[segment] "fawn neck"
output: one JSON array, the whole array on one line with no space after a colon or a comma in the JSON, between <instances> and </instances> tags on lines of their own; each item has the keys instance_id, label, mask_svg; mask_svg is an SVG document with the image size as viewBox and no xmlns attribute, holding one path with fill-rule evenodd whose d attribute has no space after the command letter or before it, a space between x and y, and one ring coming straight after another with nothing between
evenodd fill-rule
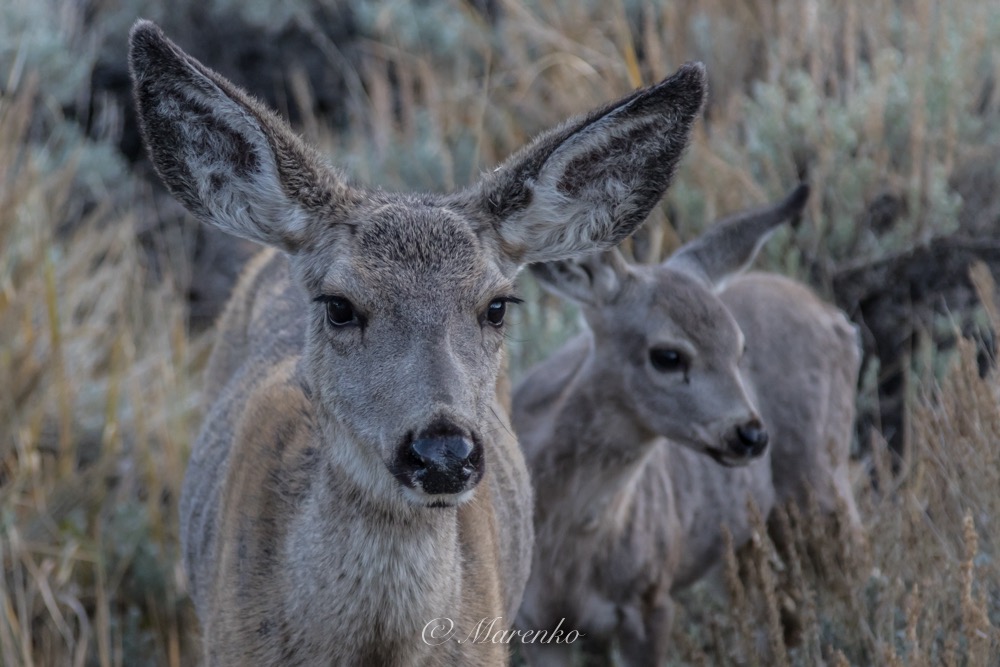
<instances>
[{"instance_id":1,"label":"fawn neck","mask_svg":"<svg viewBox=\"0 0 1000 667\"><path fill-rule=\"evenodd\" d=\"M568 502L577 509L572 512L585 524L591 524L605 512L614 509L626 500L623 496L641 471L651 450L656 443L656 435L643 427L631 414L629 406L622 402L624 392L607 381L600 369L591 339L585 358L560 394L552 425L554 435L546 446L535 454L536 460L531 462L536 484L536 516L543 517L549 513L544 509Z\"/></svg>"}]
</instances>

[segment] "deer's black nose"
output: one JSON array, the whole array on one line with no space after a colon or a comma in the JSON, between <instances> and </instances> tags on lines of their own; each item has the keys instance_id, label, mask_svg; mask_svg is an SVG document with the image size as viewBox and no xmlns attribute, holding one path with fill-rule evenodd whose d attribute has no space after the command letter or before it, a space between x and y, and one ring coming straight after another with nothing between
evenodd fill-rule
<instances>
[{"instance_id":1,"label":"deer's black nose","mask_svg":"<svg viewBox=\"0 0 1000 667\"><path fill-rule=\"evenodd\" d=\"M460 436L437 436L415 439L410 446L410 457L413 464L413 469L423 491L429 494L452 494L464 491L468 483L478 470L481 456L477 456L476 446L467 438Z\"/></svg>"},{"instance_id":2,"label":"deer's black nose","mask_svg":"<svg viewBox=\"0 0 1000 667\"><path fill-rule=\"evenodd\" d=\"M474 437L451 425L437 424L402 443L396 474L407 485L432 495L461 493L474 486L481 479L483 471L482 447Z\"/></svg>"},{"instance_id":3,"label":"deer's black nose","mask_svg":"<svg viewBox=\"0 0 1000 667\"><path fill-rule=\"evenodd\" d=\"M467 438L459 436L445 436L415 439L412 443L410 448L413 456L419 465L426 466L448 467L454 465L465 465L472 453L474 448L472 443Z\"/></svg>"},{"instance_id":4,"label":"deer's black nose","mask_svg":"<svg viewBox=\"0 0 1000 667\"><path fill-rule=\"evenodd\" d=\"M768 443L769 439L768 433L759 420L755 419L737 426L736 433L737 437L731 445L735 445L733 448L735 453L741 456L752 457L760 456L764 451Z\"/></svg>"}]
</instances>

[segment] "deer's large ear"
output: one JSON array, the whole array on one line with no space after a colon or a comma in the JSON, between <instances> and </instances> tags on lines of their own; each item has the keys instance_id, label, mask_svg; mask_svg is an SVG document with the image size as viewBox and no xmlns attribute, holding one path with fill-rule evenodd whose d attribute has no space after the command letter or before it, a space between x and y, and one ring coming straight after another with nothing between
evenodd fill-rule
<instances>
[{"instance_id":1,"label":"deer's large ear","mask_svg":"<svg viewBox=\"0 0 1000 667\"><path fill-rule=\"evenodd\" d=\"M130 33L129 63L141 131L153 165L171 193L200 219L238 236L293 251L303 242L309 226L318 218L329 222L344 218L355 195L341 177L301 142L281 119L221 76L199 63L166 38L155 24L140 19Z\"/></svg>"},{"instance_id":2,"label":"deer's large ear","mask_svg":"<svg viewBox=\"0 0 1000 667\"><path fill-rule=\"evenodd\" d=\"M727 280L745 270L753 261L764 243L780 224L795 219L801 214L809 195L809 187L805 184L800 184L779 203L753 210L741 212L715 223L702 235L683 246L664 262L664 266L690 274L702 280L709 286L717 290L721 289Z\"/></svg>"},{"instance_id":3,"label":"deer's large ear","mask_svg":"<svg viewBox=\"0 0 1000 667\"><path fill-rule=\"evenodd\" d=\"M628 278L630 271L628 264L616 247L610 250L594 254L581 259L534 264L529 267L532 274L542 287L554 294L583 305L598 306L613 301Z\"/></svg>"},{"instance_id":4,"label":"deer's large ear","mask_svg":"<svg viewBox=\"0 0 1000 667\"><path fill-rule=\"evenodd\" d=\"M667 189L679 160L690 139L691 128L701 109L706 93L706 76L703 64L687 64L666 80L542 134L481 181L474 193L489 222L487 233L496 235L505 256L517 264L553 261L578 257L617 245L642 222Z\"/></svg>"}]
</instances>

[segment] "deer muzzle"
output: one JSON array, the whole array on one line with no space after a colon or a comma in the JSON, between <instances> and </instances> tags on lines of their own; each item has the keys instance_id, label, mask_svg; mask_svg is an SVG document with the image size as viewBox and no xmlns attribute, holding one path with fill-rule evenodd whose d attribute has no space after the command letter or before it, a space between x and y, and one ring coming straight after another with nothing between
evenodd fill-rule
<instances>
[{"instance_id":1,"label":"deer muzzle","mask_svg":"<svg viewBox=\"0 0 1000 667\"><path fill-rule=\"evenodd\" d=\"M478 438L455 426L439 424L418 434L405 438L399 449L394 473L399 481L409 488L431 496L447 496L460 494L475 487L482 478L484 470L483 448Z\"/></svg>"}]
</instances>

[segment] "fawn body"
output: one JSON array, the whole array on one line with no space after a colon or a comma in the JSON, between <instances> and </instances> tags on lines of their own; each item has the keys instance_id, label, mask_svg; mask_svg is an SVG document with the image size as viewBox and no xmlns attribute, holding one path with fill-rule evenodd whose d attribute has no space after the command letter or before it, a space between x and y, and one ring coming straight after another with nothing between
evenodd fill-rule
<instances>
[{"instance_id":1,"label":"fawn body","mask_svg":"<svg viewBox=\"0 0 1000 667\"><path fill-rule=\"evenodd\" d=\"M721 524L727 524L737 544L747 541L751 531L750 498L765 517L776 502L815 493L823 509L832 512L841 501L857 517L847 478L859 355L855 331L844 315L801 285L781 276L758 273L741 275L770 231L802 210L808 191L802 186L779 205L739 215L717 225L659 266L629 266L615 250L578 262L550 263L533 268L542 285L581 304L586 330L532 370L515 389L512 414L536 487L535 529L537 537L531 575L517 623L526 628L549 628L560 620L588 635L590 651L605 656L616 639L627 665L657 665L664 659L672 615L671 592L694 582L721 559L723 542ZM564 646L524 646L532 665L570 664L573 655Z\"/></svg>"}]
</instances>

